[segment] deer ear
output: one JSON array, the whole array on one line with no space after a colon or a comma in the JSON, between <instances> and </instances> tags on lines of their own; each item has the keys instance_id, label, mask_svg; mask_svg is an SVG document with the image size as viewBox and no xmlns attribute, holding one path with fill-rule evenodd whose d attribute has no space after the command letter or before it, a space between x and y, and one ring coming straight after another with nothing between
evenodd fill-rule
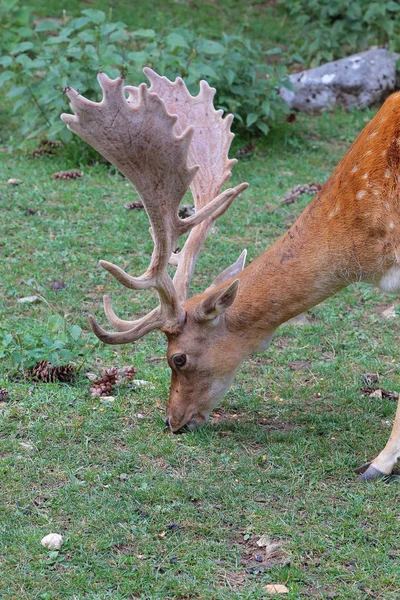
<instances>
[{"instance_id":1,"label":"deer ear","mask_svg":"<svg viewBox=\"0 0 400 600\"><path fill-rule=\"evenodd\" d=\"M211 294L202 300L197 308L195 317L197 321L208 321L212 320L224 312L231 306L235 299L239 288L239 279L237 279L227 287L221 290L221 289Z\"/></svg>"},{"instance_id":2,"label":"deer ear","mask_svg":"<svg viewBox=\"0 0 400 600\"><path fill-rule=\"evenodd\" d=\"M244 268L247 254L247 250L245 249L234 263L221 272L208 288L205 290L206 292L210 291L215 288L239 274Z\"/></svg>"}]
</instances>

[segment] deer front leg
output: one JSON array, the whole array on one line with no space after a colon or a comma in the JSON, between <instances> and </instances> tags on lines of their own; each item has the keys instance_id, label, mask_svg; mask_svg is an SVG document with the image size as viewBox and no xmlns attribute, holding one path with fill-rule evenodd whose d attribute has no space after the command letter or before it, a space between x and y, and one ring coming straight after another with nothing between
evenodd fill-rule
<instances>
[{"instance_id":1,"label":"deer front leg","mask_svg":"<svg viewBox=\"0 0 400 600\"><path fill-rule=\"evenodd\" d=\"M372 462L368 468L359 476L358 481L370 481L382 477L387 476L391 474L396 463L400 457L400 397L391 434L385 448L380 453Z\"/></svg>"}]
</instances>

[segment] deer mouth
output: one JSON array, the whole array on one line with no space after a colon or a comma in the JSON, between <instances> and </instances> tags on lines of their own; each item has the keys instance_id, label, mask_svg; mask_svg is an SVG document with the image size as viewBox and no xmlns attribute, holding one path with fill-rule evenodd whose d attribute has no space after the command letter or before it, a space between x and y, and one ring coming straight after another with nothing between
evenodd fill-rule
<instances>
[{"instance_id":1,"label":"deer mouth","mask_svg":"<svg viewBox=\"0 0 400 600\"><path fill-rule=\"evenodd\" d=\"M165 420L166 425L169 431L170 431L174 434L179 434L188 433L195 430L204 425L208 418L202 415L198 414L187 421L176 425L170 417L167 417Z\"/></svg>"}]
</instances>

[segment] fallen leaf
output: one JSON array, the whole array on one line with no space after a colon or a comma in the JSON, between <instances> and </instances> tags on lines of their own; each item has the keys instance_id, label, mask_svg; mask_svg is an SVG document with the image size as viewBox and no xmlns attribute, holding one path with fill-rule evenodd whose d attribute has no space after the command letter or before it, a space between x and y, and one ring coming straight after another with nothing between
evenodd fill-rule
<instances>
[{"instance_id":1,"label":"fallen leaf","mask_svg":"<svg viewBox=\"0 0 400 600\"><path fill-rule=\"evenodd\" d=\"M264 587L264 588L267 594L285 594L289 593L289 592L288 588L284 585L280 584L269 584Z\"/></svg>"}]
</instances>

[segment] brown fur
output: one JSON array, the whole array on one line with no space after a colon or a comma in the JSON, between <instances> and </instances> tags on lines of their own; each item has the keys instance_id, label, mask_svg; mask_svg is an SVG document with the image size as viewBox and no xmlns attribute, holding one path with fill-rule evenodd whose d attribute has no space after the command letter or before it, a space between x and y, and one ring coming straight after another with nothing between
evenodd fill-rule
<instances>
[{"instance_id":1,"label":"brown fur","mask_svg":"<svg viewBox=\"0 0 400 600\"><path fill-rule=\"evenodd\" d=\"M264 340L270 338L279 325L322 301L346 286L358 280L376 284L392 266L400 263L400 171L400 92L392 95L352 145L327 182L289 231L238 275L209 292L191 298L184 303L187 319L179 334L169 337L168 350L169 361L174 354L186 354L188 364L182 369L173 369L170 395L167 407L167 415L171 429L176 431L189 422L191 426L202 424L230 384L238 367L246 356L257 349ZM223 291L235 279L239 279L238 293L231 307L213 322L199 321L194 318L202 301L217 290ZM220 381L221 389L213 391Z\"/></svg>"}]
</instances>

